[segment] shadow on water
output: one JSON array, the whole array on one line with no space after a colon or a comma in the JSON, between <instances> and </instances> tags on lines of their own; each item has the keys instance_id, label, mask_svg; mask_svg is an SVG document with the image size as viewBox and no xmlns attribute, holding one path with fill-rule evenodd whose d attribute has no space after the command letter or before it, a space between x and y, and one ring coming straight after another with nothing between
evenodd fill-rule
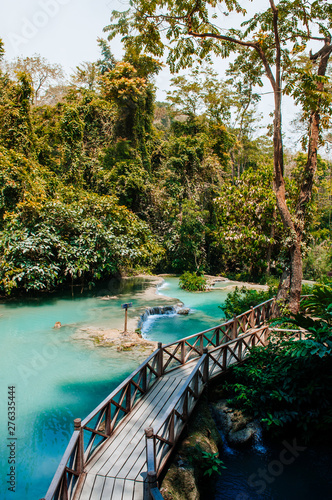
<instances>
[{"instance_id":1,"label":"shadow on water","mask_svg":"<svg viewBox=\"0 0 332 500\"><path fill-rule=\"evenodd\" d=\"M143 292L151 286L151 279L147 278L138 277L118 278L114 277L106 281L102 281L90 289L87 286L75 285L71 291L70 286L53 292L48 292L47 295L41 293L29 294L0 301L0 304L4 304L9 308L15 308L25 306L33 307L34 306L38 307L41 305L53 305L59 300L64 300L99 297L106 295L128 295Z\"/></svg>"},{"instance_id":2,"label":"shadow on water","mask_svg":"<svg viewBox=\"0 0 332 500\"><path fill-rule=\"evenodd\" d=\"M305 446L295 440L290 439L282 441L279 445L274 444L262 445L258 448L254 442L251 449L241 450L235 450L226 446L220 456L227 468L221 470L221 475L217 482L217 492L214 500L293 500L332 499L332 452L331 448L320 446Z\"/></svg>"}]
</instances>

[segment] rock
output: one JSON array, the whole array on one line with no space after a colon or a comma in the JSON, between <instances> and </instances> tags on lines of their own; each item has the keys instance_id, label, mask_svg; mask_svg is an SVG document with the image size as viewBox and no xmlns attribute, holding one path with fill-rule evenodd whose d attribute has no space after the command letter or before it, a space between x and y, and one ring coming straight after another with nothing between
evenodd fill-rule
<instances>
[{"instance_id":1,"label":"rock","mask_svg":"<svg viewBox=\"0 0 332 500\"><path fill-rule=\"evenodd\" d=\"M194 469L191 467L184 468L184 467L179 468L174 465L171 465L162 484L161 492L165 500L199 500L200 498L195 479Z\"/></svg>"},{"instance_id":2,"label":"rock","mask_svg":"<svg viewBox=\"0 0 332 500\"><path fill-rule=\"evenodd\" d=\"M193 500L214 498L215 490L215 477L209 477L203 474L205 470L199 455L204 451L208 453L218 453L218 446L222 446L222 441L220 435L210 412L205 396L203 395L194 410L188 425L188 435L179 445L172 465L168 470L162 483L161 493L166 500Z\"/></svg>"},{"instance_id":3,"label":"rock","mask_svg":"<svg viewBox=\"0 0 332 500\"><path fill-rule=\"evenodd\" d=\"M188 315L190 310L190 308L182 308L178 310L177 313L177 314L184 315Z\"/></svg>"},{"instance_id":4,"label":"rock","mask_svg":"<svg viewBox=\"0 0 332 500\"><path fill-rule=\"evenodd\" d=\"M232 446L243 446L250 443L258 431L258 424L251 422L249 418L244 415L240 410L230 408L225 400L221 400L221 401L211 404L211 408L217 425L223 433L228 443Z\"/></svg>"},{"instance_id":5,"label":"rock","mask_svg":"<svg viewBox=\"0 0 332 500\"><path fill-rule=\"evenodd\" d=\"M256 429L254 425L250 424L249 423L246 427L240 430L236 431L231 431L227 436L227 440L230 445L235 446L243 446L251 443L256 433Z\"/></svg>"}]
</instances>

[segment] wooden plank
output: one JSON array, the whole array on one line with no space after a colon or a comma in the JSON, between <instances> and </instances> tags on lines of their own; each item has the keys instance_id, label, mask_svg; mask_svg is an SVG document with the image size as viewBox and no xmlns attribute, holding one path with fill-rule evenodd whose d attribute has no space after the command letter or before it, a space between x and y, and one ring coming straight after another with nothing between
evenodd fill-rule
<instances>
[{"instance_id":1,"label":"wooden plank","mask_svg":"<svg viewBox=\"0 0 332 500\"><path fill-rule=\"evenodd\" d=\"M133 500L134 490L135 486L135 482L131 480L125 480L124 488L123 491L122 500Z\"/></svg>"},{"instance_id":2,"label":"wooden plank","mask_svg":"<svg viewBox=\"0 0 332 500\"><path fill-rule=\"evenodd\" d=\"M95 465L107 451L108 447L117 439L119 439L120 434L122 436L120 440L122 440L123 436L122 432L124 427L128 425L129 422L136 418L135 416L141 407L145 405L146 396L140 400L137 405L127 417L125 417L115 430L111 437L106 441L104 445L86 465L85 471L89 472L93 470ZM154 387L148 394L151 398L154 395L158 395L159 391L158 383ZM163 383L167 383L167 380L164 380ZM96 470L93 472L97 472Z\"/></svg>"},{"instance_id":3,"label":"wooden plank","mask_svg":"<svg viewBox=\"0 0 332 500\"><path fill-rule=\"evenodd\" d=\"M95 481L91 495L91 500L97 500L101 498L104 487L105 482L105 478L106 477L97 475Z\"/></svg>"},{"instance_id":4,"label":"wooden plank","mask_svg":"<svg viewBox=\"0 0 332 500\"><path fill-rule=\"evenodd\" d=\"M139 407L132 412L110 438L108 442L108 446L103 448L96 456L92 464L87 465L86 471L103 474L106 475L104 468L100 469L100 463L106 463L115 449L118 450L118 455L121 454L121 447L123 447L124 442L127 443L134 439L136 434L144 425L147 417L156 405L156 399L159 403L165 392L161 390L165 386L169 387L168 381L164 379L163 384L157 384L152 393L148 394L140 403ZM177 379L172 379L170 384L175 384ZM124 441L124 435L126 436Z\"/></svg>"},{"instance_id":5,"label":"wooden plank","mask_svg":"<svg viewBox=\"0 0 332 500\"><path fill-rule=\"evenodd\" d=\"M115 478L106 477L105 480L104 488L102 492L102 497L101 495L100 500L110 500L112 497Z\"/></svg>"},{"instance_id":6,"label":"wooden plank","mask_svg":"<svg viewBox=\"0 0 332 500\"><path fill-rule=\"evenodd\" d=\"M145 441L144 428L153 426L158 416L163 412L165 404L173 395L181 383L182 385L182 380L178 381L175 378L172 382L171 386L167 386L166 391L160 394L160 399L149 412L149 408L146 409L146 413L142 413L136 422L137 426L137 430L135 436L130 440L125 439L125 443L122 441L122 447L117 447L108 461L108 467L111 466L107 472L105 468L100 469L100 473L112 476L116 476L121 474L121 477L133 478L131 474L129 475L131 469L141 455L143 449L145 454ZM149 421L146 420L146 415L148 415Z\"/></svg>"},{"instance_id":7,"label":"wooden plank","mask_svg":"<svg viewBox=\"0 0 332 500\"><path fill-rule=\"evenodd\" d=\"M87 474L79 497L79 500L90 500L90 498L94 485L96 477L95 475L91 475Z\"/></svg>"},{"instance_id":8,"label":"wooden plank","mask_svg":"<svg viewBox=\"0 0 332 500\"><path fill-rule=\"evenodd\" d=\"M145 483L137 481L135 481L134 484L135 484L134 489L134 493L133 498L136 500L144 500L144 493Z\"/></svg>"},{"instance_id":9,"label":"wooden plank","mask_svg":"<svg viewBox=\"0 0 332 500\"><path fill-rule=\"evenodd\" d=\"M120 478L116 478L114 484L114 486L112 496L111 498L114 498L114 500L121 500L124 487L124 479Z\"/></svg>"}]
</instances>

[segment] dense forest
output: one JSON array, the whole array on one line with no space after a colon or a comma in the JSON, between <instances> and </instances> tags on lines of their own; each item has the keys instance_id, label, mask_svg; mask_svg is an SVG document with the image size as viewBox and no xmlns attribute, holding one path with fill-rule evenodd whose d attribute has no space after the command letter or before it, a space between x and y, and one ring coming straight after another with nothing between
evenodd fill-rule
<instances>
[{"instance_id":1,"label":"dense forest","mask_svg":"<svg viewBox=\"0 0 332 500\"><path fill-rule=\"evenodd\" d=\"M107 41L99 39L100 57L96 62L83 62L69 78L64 77L63 69L38 55L7 61L1 43L0 107L0 293L4 296L25 292L51 291L61 286L78 285L91 287L100 280L112 276L138 272L179 273L186 271L224 275L230 278L269 283L280 277L287 263L287 230L283 226L272 187L273 175L273 142L270 134L259 135L261 117L256 109L260 96L255 92L254 83L231 65L223 79L208 64L195 66L183 76L174 76L165 102L156 102L154 78L162 66L158 60L128 47L122 60L116 60ZM304 257L304 277L310 279L322 278L331 268L332 164L319 156L318 171L306 219L302 249ZM287 203L290 213L294 212L306 158L305 152L285 150L284 154ZM305 138L306 131L305 118L299 117L297 125L302 120Z\"/></svg>"}]
</instances>

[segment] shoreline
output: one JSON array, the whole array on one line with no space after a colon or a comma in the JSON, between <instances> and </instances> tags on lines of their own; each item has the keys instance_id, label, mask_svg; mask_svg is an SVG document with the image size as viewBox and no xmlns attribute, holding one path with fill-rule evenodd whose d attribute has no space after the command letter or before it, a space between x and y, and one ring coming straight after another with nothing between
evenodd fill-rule
<instances>
[{"instance_id":1,"label":"shoreline","mask_svg":"<svg viewBox=\"0 0 332 500\"><path fill-rule=\"evenodd\" d=\"M158 292L158 285L164 282L167 277L175 278L179 276L172 274L150 275L141 274L134 276L123 277L122 280L128 280L136 278L140 278L150 282L146 289L138 292L139 298L147 304L131 309L132 313L128 318L128 323L127 332L123 332L123 328L105 328L89 326L81 328L80 332L88 335L89 339L93 341L95 347L113 347L119 352L123 351L134 350L140 348L153 352L157 346L157 341L153 341L145 338L140 334L141 327L144 321L143 316L153 308L166 308L170 306L181 309L184 305L182 301L175 297L171 297ZM205 275L208 281L209 290L196 293L209 293L212 291L223 290L229 292L236 288L244 286L251 289L268 290L268 286L245 282L231 281L224 277L220 276ZM109 301L120 298L119 296L105 295L99 297L99 300ZM229 284L220 288L214 286L220 282Z\"/></svg>"}]
</instances>

